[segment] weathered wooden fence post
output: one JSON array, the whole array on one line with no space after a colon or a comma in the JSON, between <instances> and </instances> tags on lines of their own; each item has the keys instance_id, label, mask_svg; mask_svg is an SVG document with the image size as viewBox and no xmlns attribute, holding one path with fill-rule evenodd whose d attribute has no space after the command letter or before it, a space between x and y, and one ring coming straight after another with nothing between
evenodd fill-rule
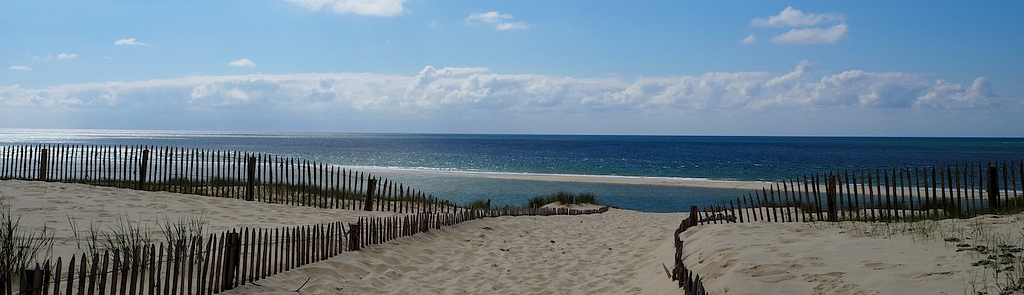
<instances>
[{"instance_id":1,"label":"weathered wooden fence post","mask_svg":"<svg viewBox=\"0 0 1024 295\"><path fill-rule=\"evenodd\" d=\"M696 226L698 221L698 215L699 215L697 206L691 206L690 211L690 213L688 217L689 222L689 226Z\"/></svg>"},{"instance_id":2,"label":"weathered wooden fence post","mask_svg":"<svg viewBox=\"0 0 1024 295\"><path fill-rule=\"evenodd\" d=\"M364 204L364 211L372 211L373 207L373 199L377 183L377 179L373 178L368 179L366 201Z\"/></svg>"},{"instance_id":3,"label":"weathered wooden fence post","mask_svg":"<svg viewBox=\"0 0 1024 295\"><path fill-rule=\"evenodd\" d=\"M360 235L360 231L362 227L362 218L359 218L358 222L354 224L350 223L349 226L349 251L359 251L361 246Z\"/></svg>"},{"instance_id":4,"label":"weathered wooden fence post","mask_svg":"<svg viewBox=\"0 0 1024 295\"><path fill-rule=\"evenodd\" d=\"M827 216L829 222L834 222L838 221L837 206L837 184L835 175L830 174L827 180L826 197L827 205L826 203L828 218Z\"/></svg>"},{"instance_id":5,"label":"weathered wooden fence post","mask_svg":"<svg viewBox=\"0 0 1024 295\"><path fill-rule=\"evenodd\" d=\"M246 201L254 201L255 185L256 160L257 158L252 156L248 158L247 174Z\"/></svg>"},{"instance_id":6,"label":"weathered wooden fence post","mask_svg":"<svg viewBox=\"0 0 1024 295\"><path fill-rule=\"evenodd\" d=\"M988 167L988 184L987 188L988 192L988 198L990 210L992 212L996 212L1000 211L999 194L998 171L996 165L992 165Z\"/></svg>"},{"instance_id":7,"label":"weathered wooden fence post","mask_svg":"<svg viewBox=\"0 0 1024 295\"><path fill-rule=\"evenodd\" d=\"M147 171L149 156L150 151L147 149L142 151L142 159L140 165L139 171L138 186L137 190L145 190L145 184L147 175Z\"/></svg>"},{"instance_id":8,"label":"weathered wooden fence post","mask_svg":"<svg viewBox=\"0 0 1024 295\"><path fill-rule=\"evenodd\" d=\"M22 271L20 286L20 294L27 295L43 295L43 286L45 282L46 272L45 270L40 269L38 263L34 269L26 269Z\"/></svg>"},{"instance_id":9,"label":"weathered wooden fence post","mask_svg":"<svg viewBox=\"0 0 1024 295\"><path fill-rule=\"evenodd\" d=\"M45 181L47 180L48 153L48 149L44 148L40 150L40 162L38 180Z\"/></svg>"},{"instance_id":10,"label":"weathered wooden fence post","mask_svg":"<svg viewBox=\"0 0 1024 295\"><path fill-rule=\"evenodd\" d=\"M225 239L226 237L222 270L222 281L221 279L222 290L229 290L234 288L236 273L240 260L241 250L241 241L240 234L236 232L226 233Z\"/></svg>"}]
</instances>

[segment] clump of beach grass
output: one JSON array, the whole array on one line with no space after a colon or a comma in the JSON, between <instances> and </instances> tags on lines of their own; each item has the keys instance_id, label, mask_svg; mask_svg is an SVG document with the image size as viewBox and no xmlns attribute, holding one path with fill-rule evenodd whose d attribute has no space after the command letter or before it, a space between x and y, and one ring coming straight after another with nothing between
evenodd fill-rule
<instances>
[{"instance_id":1,"label":"clump of beach grass","mask_svg":"<svg viewBox=\"0 0 1024 295\"><path fill-rule=\"evenodd\" d=\"M88 254L94 257L105 251L115 251L121 253L127 257L135 250L151 244L153 240L149 228L149 224L143 222L141 218L137 220L133 220L129 214L119 216L117 223L111 226L107 226L108 231L100 231L94 225L90 225L90 236L87 242L88 246Z\"/></svg>"},{"instance_id":2,"label":"clump of beach grass","mask_svg":"<svg viewBox=\"0 0 1024 295\"><path fill-rule=\"evenodd\" d=\"M463 207L468 209L479 210L487 210L491 208L490 200L475 199L470 203L468 205L464 205Z\"/></svg>"},{"instance_id":3,"label":"clump of beach grass","mask_svg":"<svg viewBox=\"0 0 1024 295\"><path fill-rule=\"evenodd\" d=\"M563 205L578 204L592 204L597 205L601 204L597 200L595 194L591 193L575 193L562 191L548 195L535 197L530 199L527 206L529 208L539 208L551 203L558 203Z\"/></svg>"},{"instance_id":4,"label":"clump of beach grass","mask_svg":"<svg viewBox=\"0 0 1024 295\"><path fill-rule=\"evenodd\" d=\"M15 217L11 210L11 206L2 203L2 192L0 192L0 279L9 279L21 269L28 269L32 264L39 263L41 259L48 259L52 254L54 232L44 225L41 231L26 232L20 227L21 215Z\"/></svg>"},{"instance_id":5,"label":"clump of beach grass","mask_svg":"<svg viewBox=\"0 0 1024 295\"><path fill-rule=\"evenodd\" d=\"M208 225L205 219L204 211L196 215L188 215L179 217L175 222L168 219L161 225L166 243L169 247L179 249L190 247L194 244L201 244Z\"/></svg>"},{"instance_id":6,"label":"clump of beach grass","mask_svg":"<svg viewBox=\"0 0 1024 295\"><path fill-rule=\"evenodd\" d=\"M885 222L876 221L870 222L845 221L839 222L813 222L808 225L816 230L830 227L841 228L852 234L876 238L888 239L897 236L906 236L911 238L914 243L927 243L940 240L954 252L969 255L974 274L964 274L965 294L1024 294L1024 233L1021 216L996 215L991 218L1005 218L1011 225L1006 232L998 231L979 219L955 219L935 220L927 219L915 221Z\"/></svg>"},{"instance_id":7,"label":"clump of beach grass","mask_svg":"<svg viewBox=\"0 0 1024 295\"><path fill-rule=\"evenodd\" d=\"M150 223L144 222L142 218L134 219L129 215L120 215L117 223L108 226L104 231L91 222L88 229L88 236L84 236L79 233L77 221L71 216L66 214L79 249L83 250L86 257L100 257L105 251L111 251L123 256L126 262L130 262L133 257L132 253L137 250L150 245L156 241L150 229ZM156 222L161 231L168 249L182 249L202 243L204 234L207 230L208 224L203 213L183 216L175 220L165 218L164 222ZM83 249L83 238L85 244Z\"/></svg>"}]
</instances>

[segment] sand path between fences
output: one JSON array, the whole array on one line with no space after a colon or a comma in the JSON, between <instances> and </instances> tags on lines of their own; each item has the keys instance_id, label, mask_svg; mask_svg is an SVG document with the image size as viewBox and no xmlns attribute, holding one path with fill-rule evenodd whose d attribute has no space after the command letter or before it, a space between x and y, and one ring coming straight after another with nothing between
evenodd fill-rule
<instances>
[{"instance_id":1,"label":"sand path between fences","mask_svg":"<svg viewBox=\"0 0 1024 295\"><path fill-rule=\"evenodd\" d=\"M224 294L683 294L667 277L662 264L673 265L672 233L687 213L647 213L614 209L603 214L568 216L537 216L486 218L399 239L330 258L239 287ZM1024 244L1024 215L1003 216L984 216L967 220L927 221L913 224L855 223L752 223L697 226L683 233L685 264L703 277L711 294L970 294L987 287L988 293L997 293L1012 273L1022 272L1019 252L1010 252ZM153 234L159 233L158 222L202 214L212 234L239 227L272 227L305 225L336 221L353 222L360 216L390 216L394 213L312 208L160 192L149 192L60 183L9 180L0 182L0 200L21 218L21 227L32 231L46 227L55 230L55 255L65 257L82 252L67 219L75 219L81 232L91 224L103 229L126 216L151 225ZM991 256L1013 253L1016 260L1009 266L993 262L1000 267L1015 266L1014 272L1000 272L998 280L994 266L975 265ZM979 245L990 250L986 254L977 251ZM960 241L945 241L951 236Z\"/></svg>"}]
</instances>

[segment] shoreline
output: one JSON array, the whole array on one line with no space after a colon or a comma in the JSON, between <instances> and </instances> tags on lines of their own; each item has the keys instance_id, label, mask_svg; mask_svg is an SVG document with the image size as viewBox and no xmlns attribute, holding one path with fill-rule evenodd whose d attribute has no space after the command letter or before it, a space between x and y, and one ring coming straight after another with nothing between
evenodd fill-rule
<instances>
[{"instance_id":1,"label":"shoreline","mask_svg":"<svg viewBox=\"0 0 1024 295\"><path fill-rule=\"evenodd\" d=\"M659 186L728 189L759 190L773 184L773 182L726 180L720 180L696 178L631 176L565 174L532 173L490 172L443 170L433 170L410 168L400 168L357 166L340 166L344 168L362 172L397 174L415 174L419 175L434 174L441 176L454 176L472 178L556 182L579 183L595 183L625 185L636 185Z\"/></svg>"}]
</instances>

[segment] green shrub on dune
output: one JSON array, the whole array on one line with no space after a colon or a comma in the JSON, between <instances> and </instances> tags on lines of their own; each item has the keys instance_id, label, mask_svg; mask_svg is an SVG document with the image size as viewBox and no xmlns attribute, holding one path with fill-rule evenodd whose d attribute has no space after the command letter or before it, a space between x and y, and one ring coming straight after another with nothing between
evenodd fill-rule
<instances>
[{"instance_id":1,"label":"green shrub on dune","mask_svg":"<svg viewBox=\"0 0 1024 295\"><path fill-rule=\"evenodd\" d=\"M539 196L529 199L527 207L532 208L538 208L551 203L557 203L565 205L574 204L591 204L598 205L600 204L593 193L574 193L562 191L544 196Z\"/></svg>"},{"instance_id":2,"label":"green shrub on dune","mask_svg":"<svg viewBox=\"0 0 1024 295\"><path fill-rule=\"evenodd\" d=\"M489 200L475 199L477 200L473 200L470 204L462 206L468 209L486 210L490 209L490 200Z\"/></svg>"}]
</instances>

